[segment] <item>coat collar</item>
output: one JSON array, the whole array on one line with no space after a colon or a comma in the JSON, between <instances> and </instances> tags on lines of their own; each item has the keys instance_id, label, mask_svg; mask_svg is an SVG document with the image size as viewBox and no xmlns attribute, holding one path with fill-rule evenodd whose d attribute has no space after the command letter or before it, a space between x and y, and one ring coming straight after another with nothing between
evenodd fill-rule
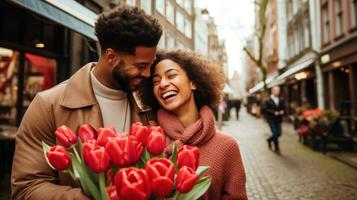
<instances>
[{"instance_id":1,"label":"coat collar","mask_svg":"<svg viewBox=\"0 0 357 200\"><path fill-rule=\"evenodd\" d=\"M97 102L92 86L90 76L90 70L97 64L94 62L87 64L80 69L69 78L66 82L67 83L65 87L64 93L61 101L61 105L68 108L73 109L81 108L95 105ZM150 111L151 108L143 105L139 99L137 98L135 94L130 94L129 97L133 111L137 112L137 113Z\"/></svg>"}]
</instances>

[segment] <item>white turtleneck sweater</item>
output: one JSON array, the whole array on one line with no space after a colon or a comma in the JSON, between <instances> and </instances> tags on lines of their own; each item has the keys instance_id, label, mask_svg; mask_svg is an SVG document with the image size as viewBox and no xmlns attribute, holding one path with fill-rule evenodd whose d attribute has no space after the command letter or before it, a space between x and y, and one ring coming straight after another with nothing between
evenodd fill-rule
<instances>
[{"instance_id":1,"label":"white turtleneck sweater","mask_svg":"<svg viewBox=\"0 0 357 200\"><path fill-rule=\"evenodd\" d=\"M99 104L101 111L103 119L104 127L109 127L111 126L115 128L116 132L121 133L129 131L130 127L130 122L131 118L130 107L128 100L127 93L122 91L109 88L102 84L95 76L93 72L94 67L91 72L91 81L95 96Z\"/></svg>"}]
</instances>

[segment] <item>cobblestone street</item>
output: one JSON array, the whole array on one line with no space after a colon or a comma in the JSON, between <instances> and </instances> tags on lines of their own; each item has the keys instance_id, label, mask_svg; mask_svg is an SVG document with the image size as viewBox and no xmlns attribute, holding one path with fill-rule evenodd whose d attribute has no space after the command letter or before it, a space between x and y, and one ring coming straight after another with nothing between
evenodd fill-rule
<instances>
[{"instance_id":1,"label":"cobblestone street","mask_svg":"<svg viewBox=\"0 0 357 200\"><path fill-rule=\"evenodd\" d=\"M266 199L277 200L301 200L305 199L318 200L336 199L341 200L357 200L357 170L330 157L314 151L306 147L298 142L298 137L290 125L284 123L282 136L280 139L280 143L282 155L278 155L268 149L266 139L269 135L270 131L265 121L253 117L242 110L240 113L240 121L227 121L222 128L225 132L233 135L239 142L247 176L247 187L249 199L254 199L262 200ZM231 117L235 119L235 114Z\"/></svg>"}]
</instances>

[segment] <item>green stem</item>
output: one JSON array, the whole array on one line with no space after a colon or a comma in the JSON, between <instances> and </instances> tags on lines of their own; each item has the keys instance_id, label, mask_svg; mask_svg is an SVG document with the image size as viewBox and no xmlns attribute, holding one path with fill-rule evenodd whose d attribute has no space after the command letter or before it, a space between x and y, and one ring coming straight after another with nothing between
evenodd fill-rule
<instances>
[{"instance_id":1,"label":"green stem","mask_svg":"<svg viewBox=\"0 0 357 200\"><path fill-rule=\"evenodd\" d=\"M79 162L82 163L81 157L79 155L74 145L72 148Z\"/></svg>"},{"instance_id":2,"label":"green stem","mask_svg":"<svg viewBox=\"0 0 357 200\"><path fill-rule=\"evenodd\" d=\"M76 181L76 176L74 174L71 169L66 169L68 170L64 170L64 172L70 174L70 175L74 181L75 179Z\"/></svg>"},{"instance_id":3,"label":"green stem","mask_svg":"<svg viewBox=\"0 0 357 200\"><path fill-rule=\"evenodd\" d=\"M108 200L108 198L105 187L105 174L103 173L98 174L99 176L99 185L100 189L101 197L102 200Z\"/></svg>"}]
</instances>

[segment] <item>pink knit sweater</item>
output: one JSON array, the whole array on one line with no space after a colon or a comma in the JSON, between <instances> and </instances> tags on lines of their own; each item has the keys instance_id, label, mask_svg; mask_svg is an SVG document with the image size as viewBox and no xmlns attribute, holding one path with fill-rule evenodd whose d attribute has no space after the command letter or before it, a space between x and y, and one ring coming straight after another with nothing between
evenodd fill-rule
<instances>
[{"instance_id":1,"label":"pink knit sweater","mask_svg":"<svg viewBox=\"0 0 357 200\"><path fill-rule=\"evenodd\" d=\"M196 122L188 127L185 128L174 114L162 109L159 110L158 115L158 119L159 125L163 128L166 135L168 145L166 149L167 152L171 152L173 142L179 145L187 144L199 147L200 151L200 165L210 167L205 174L211 176L212 182L208 191L202 199L218 200L223 199L235 199L243 200L247 199L245 184L246 184L246 178L238 144L232 137L215 129L214 124L214 117L212 112L209 107L205 106L200 109L200 119Z\"/></svg>"}]
</instances>

